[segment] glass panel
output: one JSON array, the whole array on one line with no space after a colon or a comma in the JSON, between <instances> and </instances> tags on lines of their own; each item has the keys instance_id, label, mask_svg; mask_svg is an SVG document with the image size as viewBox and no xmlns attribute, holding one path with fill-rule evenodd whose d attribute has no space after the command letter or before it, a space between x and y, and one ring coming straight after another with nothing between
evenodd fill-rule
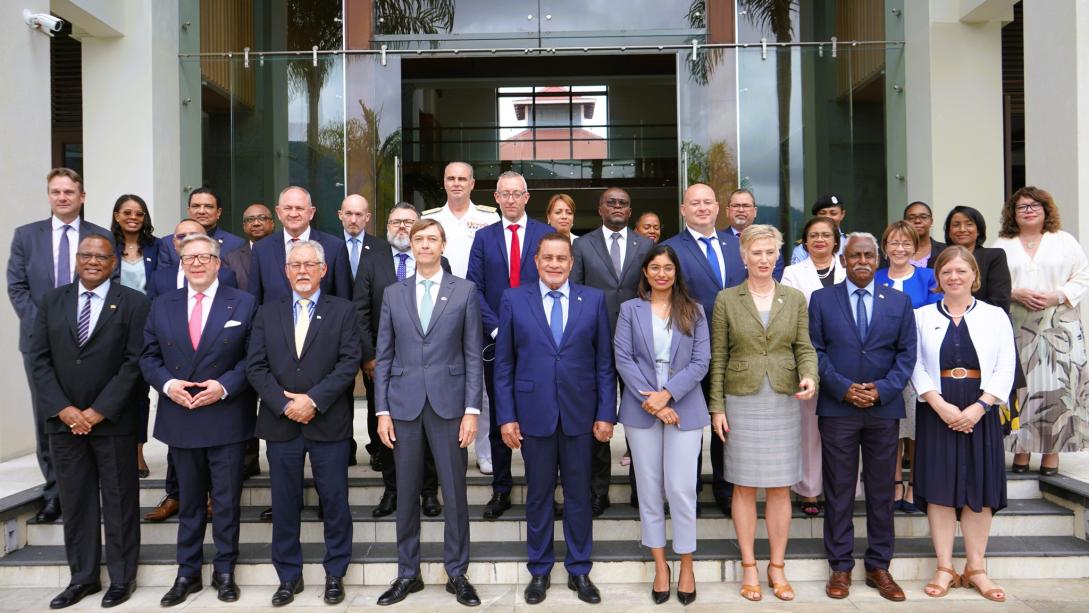
<instances>
[{"instance_id":1,"label":"glass panel","mask_svg":"<svg viewBox=\"0 0 1089 613\"><path fill-rule=\"evenodd\" d=\"M567 32L583 32L596 30L606 32L626 31L630 34L651 30L687 30L693 28L690 12L699 10L702 0L570 0L540 0L541 18L540 27L543 35Z\"/></svg>"},{"instance_id":2,"label":"glass panel","mask_svg":"<svg viewBox=\"0 0 1089 613\"><path fill-rule=\"evenodd\" d=\"M322 50L342 48L343 33L342 0L181 0L183 14L199 14L200 46L202 52L238 52L247 47L255 51L309 50L315 45Z\"/></svg>"},{"instance_id":3,"label":"glass panel","mask_svg":"<svg viewBox=\"0 0 1089 613\"><path fill-rule=\"evenodd\" d=\"M399 191L402 175L399 166L402 158L401 105L401 58L387 55L387 63L383 66L379 58L367 56L350 56L347 66L346 121L348 193L360 194L367 198L374 212L368 232L384 228L386 214L393 205L403 198Z\"/></svg>"}]
</instances>

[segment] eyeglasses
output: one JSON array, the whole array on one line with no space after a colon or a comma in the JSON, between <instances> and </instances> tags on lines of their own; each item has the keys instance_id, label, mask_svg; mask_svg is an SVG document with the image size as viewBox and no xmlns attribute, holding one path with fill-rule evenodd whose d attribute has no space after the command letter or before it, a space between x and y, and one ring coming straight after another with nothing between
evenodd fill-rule
<instances>
[{"instance_id":1,"label":"eyeglasses","mask_svg":"<svg viewBox=\"0 0 1089 613\"><path fill-rule=\"evenodd\" d=\"M243 224L251 224L259 222L267 222L272 220L272 217L268 215L258 215L254 216L247 216L242 219Z\"/></svg>"},{"instance_id":2,"label":"eyeglasses","mask_svg":"<svg viewBox=\"0 0 1089 613\"><path fill-rule=\"evenodd\" d=\"M902 248L905 249L914 249L915 247L913 243L905 241L906 242L886 242L886 250Z\"/></svg>"},{"instance_id":3,"label":"eyeglasses","mask_svg":"<svg viewBox=\"0 0 1089 613\"><path fill-rule=\"evenodd\" d=\"M288 269L294 272L298 272L305 268L307 270L318 270L323 264L323 262L291 262L286 265Z\"/></svg>"},{"instance_id":4,"label":"eyeglasses","mask_svg":"<svg viewBox=\"0 0 1089 613\"><path fill-rule=\"evenodd\" d=\"M177 233L173 235L174 239L179 241L184 240L186 237L204 233L199 232L190 232L188 233Z\"/></svg>"},{"instance_id":5,"label":"eyeglasses","mask_svg":"<svg viewBox=\"0 0 1089 613\"><path fill-rule=\"evenodd\" d=\"M115 256L112 255L98 254L83 252L77 252L77 258L82 262L88 262L93 261L97 263L102 264L107 262Z\"/></svg>"},{"instance_id":6,"label":"eyeglasses","mask_svg":"<svg viewBox=\"0 0 1089 613\"><path fill-rule=\"evenodd\" d=\"M753 209L757 208L755 204L743 203L732 203L728 205L728 208L733 209L739 209L744 210Z\"/></svg>"},{"instance_id":7,"label":"eyeglasses","mask_svg":"<svg viewBox=\"0 0 1089 613\"><path fill-rule=\"evenodd\" d=\"M1024 204L1020 204L1015 206L1016 211L1022 213L1032 211L1039 211L1043 209L1043 204L1038 202L1034 202L1032 203Z\"/></svg>"},{"instance_id":8,"label":"eyeglasses","mask_svg":"<svg viewBox=\"0 0 1089 613\"><path fill-rule=\"evenodd\" d=\"M607 207L611 208L615 208L622 209L630 207L631 203L630 200L618 198L608 198L604 203Z\"/></svg>"},{"instance_id":9,"label":"eyeglasses","mask_svg":"<svg viewBox=\"0 0 1089 613\"><path fill-rule=\"evenodd\" d=\"M924 213L925 214L918 214L905 216L905 220L912 223L917 222L923 222L928 221L932 219L932 215Z\"/></svg>"},{"instance_id":10,"label":"eyeglasses","mask_svg":"<svg viewBox=\"0 0 1089 613\"><path fill-rule=\"evenodd\" d=\"M180 260L183 265L192 265L195 261L206 265L212 262L214 258L216 260L220 259L212 254L196 254L192 255L181 255Z\"/></svg>"},{"instance_id":11,"label":"eyeglasses","mask_svg":"<svg viewBox=\"0 0 1089 613\"><path fill-rule=\"evenodd\" d=\"M521 198L529 192L523 191L505 191L503 192L496 192L495 196L501 200L510 200L512 199L517 200Z\"/></svg>"},{"instance_id":12,"label":"eyeglasses","mask_svg":"<svg viewBox=\"0 0 1089 613\"><path fill-rule=\"evenodd\" d=\"M387 225L391 227L400 227L409 229L415 224L417 220L412 219L394 220L390 219L392 220L388 220Z\"/></svg>"}]
</instances>

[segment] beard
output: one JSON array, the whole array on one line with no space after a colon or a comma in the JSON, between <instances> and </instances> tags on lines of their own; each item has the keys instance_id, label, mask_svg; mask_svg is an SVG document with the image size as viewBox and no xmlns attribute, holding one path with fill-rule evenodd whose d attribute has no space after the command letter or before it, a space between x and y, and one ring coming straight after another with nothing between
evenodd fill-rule
<instances>
[{"instance_id":1,"label":"beard","mask_svg":"<svg viewBox=\"0 0 1089 613\"><path fill-rule=\"evenodd\" d=\"M406 235L402 236L394 232L387 232L387 240L398 252L407 252L410 247L410 238Z\"/></svg>"}]
</instances>

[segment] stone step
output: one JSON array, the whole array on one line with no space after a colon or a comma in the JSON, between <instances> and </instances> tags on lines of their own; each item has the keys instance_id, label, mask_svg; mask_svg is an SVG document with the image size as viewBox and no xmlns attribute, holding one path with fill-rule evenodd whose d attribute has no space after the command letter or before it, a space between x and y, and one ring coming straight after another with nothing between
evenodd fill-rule
<instances>
[{"instance_id":1,"label":"stone step","mask_svg":"<svg viewBox=\"0 0 1089 613\"><path fill-rule=\"evenodd\" d=\"M1089 542L1071 536L1029 537L991 537L987 554L988 572L993 579L1053 579L1089 577ZM69 572L62 546L30 546L0 558L0 587L62 587L68 583ZM598 583L646 583L654 574L649 551L635 540L598 542L594 545L592 579ZM478 585L528 583L525 544L520 542L473 543L467 576ZM345 582L350 585L386 585L397 575L396 547L393 543L356 543ZM702 539L694 557L697 582L738 581L741 577L740 554L735 540ZM896 541L896 555L890 570L899 581L928 581L934 571L935 562L930 538L909 538ZM828 571L822 539L791 539L787 552L787 571L792 581L825 581ZM169 586L176 575L175 548L170 545L142 545L137 581L140 586ZM242 544L235 573L241 585L273 586L279 582L270 560L269 544ZM427 584L440 584L445 579L441 543L426 543L421 546L422 576ZM303 544L304 578L309 586L321 585L325 575L320 563L325 549L319 544ZM565 549L562 542L557 542L553 583L563 585L565 575L562 564ZM856 541L854 577L862 583L865 539ZM756 551L762 577L769 551L767 540L757 540ZM964 545L958 537L955 549L955 567L963 567ZM214 548L205 546L205 560L212 560ZM204 566L205 585L210 581L210 565ZM108 581L103 567L103 582Z\"/></svg>"},{"instance_id":2,"label":"stone step","mask_svg":"<svg viewBox=\"0 0 1089 613\"><path fill-rule=\"evenodd\" d=\"M1068 536L1074 534L1075 514L1068 509L1043 499L1010 500L1010 505L994 517L991 536ZM477 504L470 507L472 542L524 542L527 534L524 505L517 504L496 521L482 520L483 507ZM612 540L639 540L641 532L638 510L623 502L613 505L594 521L595 532ZM373 506L352 506L353 540L360 542L392 543L396 541L395 516L374 519L371 513ZM697 529L701 539L735 539L734 525L711 503L703 503ZM272 524L259 519L263 507L242 507L239 539L243 543L269 543L272 537ZM39 524L30 521L27 526L27 544L33 546L64 545L63 523ZM142 522L141 542L148 545L177 543L177 516L163 523ZM898 538L925 537L930 535L926 515L896 512L895 529ZM790 530L790 538L823 538L824 518L807 518L795 507ZM302 543L323 543L323 526L317 518L316 507L303 509ZM432 518L421 515L421 542L441 542L443 538L443 516ZM859 500L854 508L854 530L858 537L866 536L865 503ZM757 538L767 538L763 503L758 503ZM212 531L210 525L206 531L205 543L212 544ZM562 534L562 521L555 521L556 534ZM151 509L143 508L140 515Z\"/></svg>"}]
</instances>

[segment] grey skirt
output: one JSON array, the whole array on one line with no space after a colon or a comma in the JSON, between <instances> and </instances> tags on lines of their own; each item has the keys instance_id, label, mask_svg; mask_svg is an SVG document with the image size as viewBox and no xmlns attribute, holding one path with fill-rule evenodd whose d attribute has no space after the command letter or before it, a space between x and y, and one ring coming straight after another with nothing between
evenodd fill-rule
<instances>
[{"instance_id":1,"label":"grey skirt","mask_svg":"<svg viewBox=\"0 0 1089 613\"><path fill-rule=\"evenodd\" d=\"M791 395L784 395L773 391L766 376L762 386L756 394L743 396L725 395L725 411L729 429L724 447L724 470L726 480L735 484L752 487L790 487L802 479L801 441L802 437L800 403Z\"/></svg>"}]
</instances>

